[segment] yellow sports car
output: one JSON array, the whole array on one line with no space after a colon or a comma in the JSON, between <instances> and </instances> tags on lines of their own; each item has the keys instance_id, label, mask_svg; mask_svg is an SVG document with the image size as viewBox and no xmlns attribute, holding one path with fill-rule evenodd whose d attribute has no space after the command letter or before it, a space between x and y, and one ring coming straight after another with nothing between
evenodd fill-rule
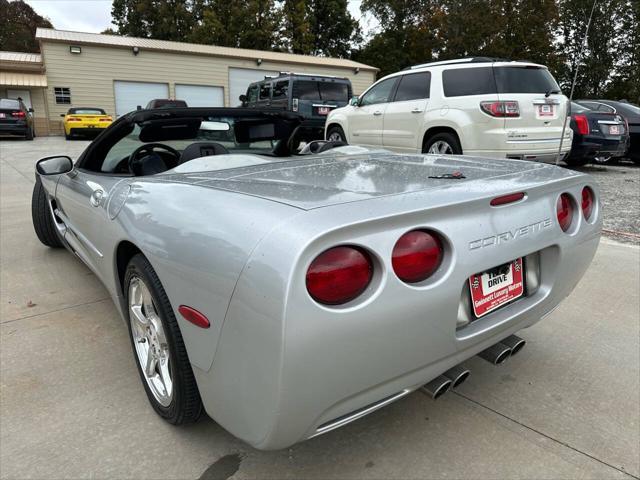
<instances>
[{"instance_id":1,"label":"yellow sports car","mask_svg":"<svg viewBox=\"0 0 640 480\"><path fill-rule=\"evenodd\" d=\"M103 109L91 107L80 107L76 108L70 108L66 114L60 114L64 118L63 122L65 137L68 140L77 135L89 135L94 136L101 132L111 124L113 120L111 116L107 115Z\"/></svg>"}]
</instances>

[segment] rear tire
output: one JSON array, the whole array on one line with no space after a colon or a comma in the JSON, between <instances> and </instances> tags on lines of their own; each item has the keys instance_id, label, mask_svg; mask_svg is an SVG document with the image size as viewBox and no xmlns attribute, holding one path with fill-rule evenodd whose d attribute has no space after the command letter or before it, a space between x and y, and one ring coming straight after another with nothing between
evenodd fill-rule
<instances>
[{"instance_id":1,"label":"rear tire","mask_svg":"<svg viewBox=\"0 0 640 480\"><path fill-rule=\"evenodd\" d=\"M70 135L65 132L65 134L64 135L66 140L70 140L72 139L71 135Z\"/></svg>"},{"instance_id":2,"label":"rear tire","mask_svg":"<svg viewBox=\"0 0 640 480\"><path fill-rule=\"evenodd\" d=\"M124 291L127 302L128 327L137 368L150 403L158 415L171 424L178 425L196 421L202 415L203 405L175 315L165 291L155 271L143 254L137 254L130 261L125 272ZM146 365L141 365L146 347L147 356L151 355L151 346L158 354L153 356L154 362L149 375L145 372ZM144 323L139 321L140 315L147 320L149 328L145 330ZM142 292L145 302L139 301L137 297L138 292ZM145 306L139 308L138 303Z\"/></svg>"},{"instance_id":3,"label":"rear tire","mask_svg":"<svg viewBox=\"0 0 640 480\"><path fill-rule=\"evenodd\" d=\"M433 135L424 141L422 149L422 153L460 155L463 153L459 142L455 135L445 132Z\"/></svg>"},{"instance_id":4,"label":"rear tire","mask_svg":"<svg viewBox=\"0 0 640 480\"><path fill-rule=\"evenodd\" d=\"M25 136L25 140L33 140L34 138L34 134L32 126L27 132Z\"/></svg>"},{"instance_id":5,"label":"rear tire","mask_svg":"<svg viewBox=\"0 0 640 480\"><path fill-rule=\"evenodd\" d=\"M34 187L32 195L32 221L35 232L40 242L49 247L54 248L64 247L56 228L49 204L49 200L46 192L39 178L37 178Z\"/></svg>"},{"instance_id":6,"label":"rear tire","mask_svg":"<svg viewBox=\"0 0 640 480\"><path fill-rule=\"evenodd\" d=\"M343 130L340 126L333 126L328 129L326 139L327 141L336 142L341 142L348 143L345 134Z\"/></svg>"},{"instance_id":7,"label":"rear tire","mask_svg":"<svg viewBox=\"0 0 640 480\"><path fill-rule=\"evenodd\" d=\"M583 158L567 158L564 160L567 165L571 167L582 167L586 165L592 161L592 160L593 159L581 157Z\"/></svg>"}]
</instances>

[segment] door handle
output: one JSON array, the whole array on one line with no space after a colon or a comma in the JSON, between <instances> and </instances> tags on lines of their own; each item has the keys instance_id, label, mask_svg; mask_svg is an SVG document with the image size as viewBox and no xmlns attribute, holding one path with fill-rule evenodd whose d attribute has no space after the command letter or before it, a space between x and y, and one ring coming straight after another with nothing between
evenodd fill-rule
<instances>
[{"instance_id":1,"label":"door handle","mask_svg":"<svg viewBox=\"0 0 640 480\"><path fill-rule=\"evenodd\" d=\"M422 113L423 111L424 110L417 108L413 108L415 109L411 110L411 113Z\"/></svg>"},{"instance_id":2,"label":"door handle","mask_svg":"<svg viewBox=\"0 0 640 480\"><path fill-rule=\"evenodd\" d=\"M382 115L382 112L380 111L375 111L374 110L373 115L376 116Z\"/></svg>"},{"instance_id":3,"label":"door handle","mask_svg":"<svg viewBox=\"0 0 640 480\"><path fill-rule=\"evenodd\" d=\"M104 191L100 189L98 189L93 191L90 197L90 202L92 206L97 207L101 204L102 199L104 195Z\"/></svg>"}]
</instances>

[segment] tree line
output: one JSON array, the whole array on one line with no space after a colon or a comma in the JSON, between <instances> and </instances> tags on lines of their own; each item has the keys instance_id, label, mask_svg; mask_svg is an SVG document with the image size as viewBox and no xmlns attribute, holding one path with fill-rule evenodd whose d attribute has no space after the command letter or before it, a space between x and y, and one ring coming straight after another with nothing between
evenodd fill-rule
<instances>
[{"instance_id":1,"label":"tree line","mask_svg":"<svg viewBox=\"0 0 640 480\"><path fill-rule=\"evenodd\" d=\"M348 0L112 0L112 28L103 33L245 48L348 58L378 67L382 76L419 63L471 56L486 56L538 62L548 66L567 94L577 67L578 69L575 97L602 97L640 101L640 0L598 0L584 50L581 56L582 42L593 3L589 0L362 0L361 11L377 23L374 33L366 34L348 9ZM14 26L12 30L0 24L0 50L11 35L22 37ZM7 4L20 12L22 22L29 6L20 0ZM8 1L0 0L1 11ZM33 12L42 23L49 22ZM10 23L8 14L2 23Z\"/></svg>"}]
</instances>

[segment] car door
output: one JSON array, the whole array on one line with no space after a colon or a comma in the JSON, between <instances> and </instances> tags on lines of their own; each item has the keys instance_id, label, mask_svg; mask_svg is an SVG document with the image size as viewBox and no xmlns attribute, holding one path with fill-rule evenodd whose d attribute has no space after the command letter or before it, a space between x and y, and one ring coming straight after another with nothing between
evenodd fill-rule
<instances>
[{"instance_id":1,"label":"car door","mask_svg":"<svg viewBox=\"0 0 640 480\"><path fill-rule=\"evenodd\" d=\"M271 106L271 96L272 86L271 82L264 82L259 85L259 93L257 105L258 108L269 107Z\"/></svg>"},{"instance_id":2,"label":"car door","mask_svg":"<svg viewBox=\"0 0 640 480\"><path fill-rule=\"evenodd\" d=\"M106 269L111 267L104 264L106 250L109 244L107 240L107 224L109 220L107 210L109 195L115 185L123 180L122 175L112 175L75 168L70 172L61 176L56 187L55 197L57 210L56 214L62 221L66 227L64 237L79 257L101 278L105 278Z\"/></svg>"},{"instance_id":3,"label":"car door","mask_svg":"<svg viewBox=\"0 0 640 480\"><path fill-rule=\"evenodd\" d=\"M422 143L421 133L423 129L423 121L428 102L431 77L430 72L421 72L402 75L399 80L393 100L387 106L383 116L383 146L392 150L411 152L421 151Z\"/></svg>"},{"instance_id":4,"label":"car door","mask_svg":"<svg viewBox=\"0 0 640 480\"><path fill-rule=\"evenodd\" d=\"M271 107L286 110L289 108L289 87L290 83L288 79L286 80L281 80L273 83L273 88L271 102Z\"/></svg>"},{"instance_id":5,"label":"car door","mask_svg":"<svg viewBox=\"0 0 640 480\"><path fill-rule=\"evenodd\" d=\"M382 146L383 118L384 113L388 105L389 99L392 97L397 80L396 76L382 81L376 84L363 94L359 100L358 104L350 113L348 119L348 129L349 143L354 144L368 146Z\"/></svg>"}]
</instances>

